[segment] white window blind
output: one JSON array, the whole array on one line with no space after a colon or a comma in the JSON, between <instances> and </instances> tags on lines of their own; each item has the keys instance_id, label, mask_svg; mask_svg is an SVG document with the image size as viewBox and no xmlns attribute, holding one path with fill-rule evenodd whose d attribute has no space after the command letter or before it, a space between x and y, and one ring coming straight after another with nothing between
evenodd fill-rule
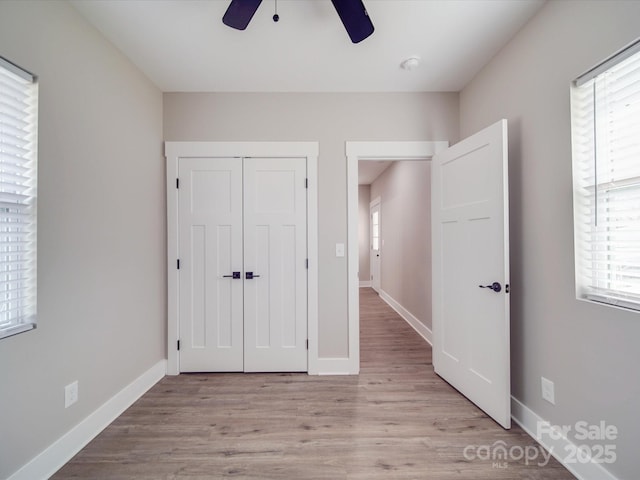
<instances>
[{"instance_id":1,"label":"white window blind","mask_svg":"<svg viewBox=\"0 0 640 480\"><path fill-rule=\"evenodd\" d=\"M37 175L37 84L34 76L0 57L0 339L34 328L36 324L36 209Z\"/></svg>"},{"instance_id":2,"label":"white window blind","mask_svg":"<svg viewBox=\"0 0 640 480\"><path fill-rule=\"evenodd\" d=\"M633 309L640 310L640 43L635 43L578 79L571 89L574 193L574 217L576 264L576 285L578 297Z\"/></svg>"}]
</instances>

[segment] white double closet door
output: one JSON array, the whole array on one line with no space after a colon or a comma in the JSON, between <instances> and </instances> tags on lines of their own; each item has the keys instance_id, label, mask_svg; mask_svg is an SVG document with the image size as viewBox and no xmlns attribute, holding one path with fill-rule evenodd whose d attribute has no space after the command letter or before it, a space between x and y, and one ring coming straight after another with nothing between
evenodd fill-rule
<instances>
[{"instance_id":1,"label":"white double closet door","mask_svg":"<svg viewBox=\"0 0 640 480\"><path fill-rule=\"evenodd\" d=\"M178 200L179 304L180 372L223 371L268 372L287 371L307 371L307 249L306 226L307 219L306 158L180 158Z\"/></svg>"}]
</instances>

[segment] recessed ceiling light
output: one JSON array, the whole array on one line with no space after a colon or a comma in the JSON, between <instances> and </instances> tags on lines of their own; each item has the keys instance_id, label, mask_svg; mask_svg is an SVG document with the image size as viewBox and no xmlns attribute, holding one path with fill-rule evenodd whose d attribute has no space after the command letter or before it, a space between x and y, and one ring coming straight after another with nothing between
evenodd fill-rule
<instances>
[{"instance_id":1,"label":"recessed ceiling light","mask_svg":"<svg viewBox=\"0 0 640 480\"><path fill-rule=\"evenodd\" d=\"M420 57L416 56L412 56L402 61L400 65L402 69L408 70L412 70L418 67L420 63Z\"/></svg>"}]
</instances>

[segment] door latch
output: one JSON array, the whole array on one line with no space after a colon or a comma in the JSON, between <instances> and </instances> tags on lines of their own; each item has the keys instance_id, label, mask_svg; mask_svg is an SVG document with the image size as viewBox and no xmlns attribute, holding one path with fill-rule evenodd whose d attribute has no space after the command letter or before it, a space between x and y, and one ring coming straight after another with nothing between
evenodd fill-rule
<instances>
[{"instance_id":1,"label":"door latch","mask_svg":"<svg viewBox=\"0 0 640 480\"><path fill-rule=\"evenodd\" d=\"M223 278L227 278L240 279L241 277L241 275L239 271L235 272L232 272L232 275L223 275Z\"/></svg>"},{"instance_id":2,"label":"door latch","mask_svg":"<svg viewBox=\"0 0 640 480\"><path fill-rule=\"evenodd\" d=\"M500 283L498 282L494 282L490 285L488 285L482 286L484 285L479 285L479 288L483 288L490 289L497 293L501 291L502 289L502 287Z\"/></svg>"},{"instance_id":3,"label":"door latch","mask_svg":"<svg viewBox=\"0 0 640 480\"><path fill-rule=\"evenodd\" d=\"M260 277L260 275L256 275L252 272L246 272L245 277L247 280L252 279Z\"/></svg>"}]
</instances>

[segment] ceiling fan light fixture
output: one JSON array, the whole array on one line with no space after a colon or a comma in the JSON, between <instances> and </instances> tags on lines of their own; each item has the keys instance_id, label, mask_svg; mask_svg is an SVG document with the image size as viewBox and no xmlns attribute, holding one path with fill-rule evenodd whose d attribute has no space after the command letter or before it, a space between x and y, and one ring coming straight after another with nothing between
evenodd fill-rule
<instances>
[{"instance_id":1,"label":"ceiling fan light fixture","mask_svg":"<svg viewBox=\"0 0 640 480\"><path fill-rule=\"evenodd\" d=\"M402 69L410 71L416 69L420 64L420 57L416 56L413 56L408 58L401 62L400 66Z\"/></svg>"}]
</instances>

